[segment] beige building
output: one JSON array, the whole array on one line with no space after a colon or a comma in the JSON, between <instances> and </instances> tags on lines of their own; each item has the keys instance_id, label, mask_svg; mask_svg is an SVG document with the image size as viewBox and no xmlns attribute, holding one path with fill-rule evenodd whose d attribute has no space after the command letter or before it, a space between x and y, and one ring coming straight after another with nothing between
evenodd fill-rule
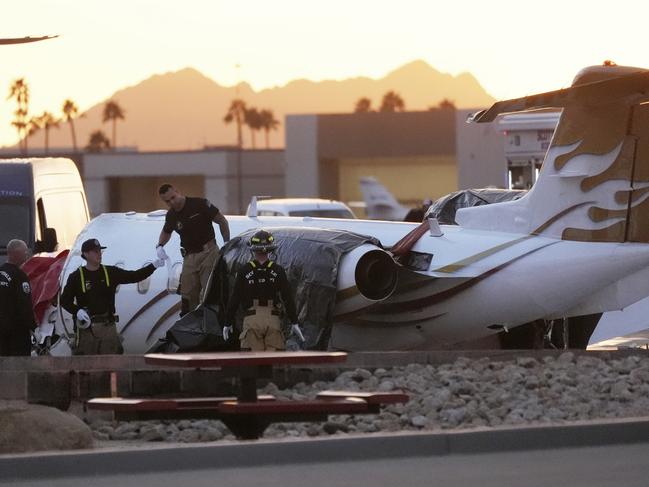
<instances>
[{"instance_id":1,"label":"beige building","mask_svg":"<svg viewBox=\"0 0 649 487\"><path fill-rule=\"evenodd\" d=\"M464 122L471 110L435 110L416 112L374 113L288 116L286 120L286 194L292 196L318 196L348 201L361 200L359 181L360 176L374 176L381 182L405 205L415 205L425 198L435 199L458 189L489 186L506 187L506 168L502 136L494 125L469 125Z\"/></svg>"}]
</instances>

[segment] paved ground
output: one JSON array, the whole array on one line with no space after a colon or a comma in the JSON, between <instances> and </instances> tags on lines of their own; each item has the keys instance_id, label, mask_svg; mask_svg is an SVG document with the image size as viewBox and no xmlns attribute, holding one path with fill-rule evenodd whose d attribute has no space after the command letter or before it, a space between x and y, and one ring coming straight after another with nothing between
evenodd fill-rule
<instances>
[{"instance_id":1,"label":"paved ground","mask_svg":"<svg viewBox=\"0 0 649 487\"><path fill-rule=\"evenodd\" d=\"M602 487L606 486L645 487L649 484L648 476L649 438L647 443L638 443L630 445L611 445L598 447L471 454L461 454L391 459L364 460L287 464L276 466L269 465L195 470L179 470L162 473L135 473L97 476L93 475L35 480L13 481L3 484L16 486L109 487L151 486L162 487L182 485L192 487L223 485L228 487L247 486L298 486L302 487L368 485L372 487L389 486L443 486L526 487L539 486ZM217 446L213 449L215 465L219 463Z\"/></svg>"}]
</instances>

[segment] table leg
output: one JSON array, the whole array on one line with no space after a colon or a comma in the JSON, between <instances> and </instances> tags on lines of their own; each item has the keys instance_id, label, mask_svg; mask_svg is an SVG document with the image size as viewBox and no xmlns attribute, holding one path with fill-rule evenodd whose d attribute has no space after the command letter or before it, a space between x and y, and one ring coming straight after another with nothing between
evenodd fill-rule
<instances>
[{"instance_id":1,"label":"table leg","mask_svg":"<svg viewBox=\"0 0 649 487\"><path fill-rule=\"evenodd\" d=\"M238 400L245 402L256 402L258 398L257 393L257 379L261 377L272 377L272 366L242 366L239 370L239 387Z\"/></svg>"}]
</instances>

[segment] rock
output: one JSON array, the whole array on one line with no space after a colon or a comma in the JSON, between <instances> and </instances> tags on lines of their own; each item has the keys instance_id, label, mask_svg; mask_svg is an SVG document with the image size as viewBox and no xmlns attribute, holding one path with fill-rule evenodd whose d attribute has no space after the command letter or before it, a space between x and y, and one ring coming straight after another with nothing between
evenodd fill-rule
<instances>
[{"instance_id":1,"label":"rock","mask_svg":"<svg viewBox=\"0 0 649 487\"><path fill-rule=\"evenodd\" d=\"M383 392L387 392L391 391L395 389L395 384L393 381L389 380L384 380L379 384L378 389L378 390Z\"/></svg>"},{"instance_id":2,"label":"rock","mask_svg":"<svg viewBox=\"0 0 649 487\"><path fill-rule=\"evenodd\" d=\"M421 428L422 427L426 426L427 422L428 421L426 417L421 415L418 415L413 417L410 421L413 426Z\"/></svg>"},{"instance_id":3,"label":"rock","mask_svg":"<svg viewBox=\"0 0 649 487\"><path fill-rule=\"evenodd\" d=\"M327 422L323 424L323 431L324 431L329 434L333 434L339 431L346 432L350 429L345 425L346 424L330 421Z\"/></svg>"},{"instance_id":4,"label":"rock","mask_svg":"<svg viewBox=\"0 0 649 487\"><path fill-rule=\"evenodd\" d=\"M77 417L54 408L15 401L2 401L0 405L0 453L16 453L49 450L73 450L93 447L93 436L91 428Z\"/></svg>"}]
</instances>

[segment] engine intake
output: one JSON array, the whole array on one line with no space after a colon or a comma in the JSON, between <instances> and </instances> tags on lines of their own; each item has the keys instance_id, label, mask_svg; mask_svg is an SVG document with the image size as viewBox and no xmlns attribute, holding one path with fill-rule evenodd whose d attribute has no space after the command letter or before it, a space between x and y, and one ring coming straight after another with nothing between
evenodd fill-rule
<instances>
[{"instance_id":1,"label":"engine intake","mask_svg":"<svg viewBox=\"0 0 649 487\"><path fill-rule=\"evenodd\" d=\"M375 301L379 301L385 299L391 295L395 288L397 283L397 272L396 265L392 257L385 252L377 249L366 252L357 262L355 272L355 277L356 285L360 293L366 298Z\"/></svg>"}]
</instances>

